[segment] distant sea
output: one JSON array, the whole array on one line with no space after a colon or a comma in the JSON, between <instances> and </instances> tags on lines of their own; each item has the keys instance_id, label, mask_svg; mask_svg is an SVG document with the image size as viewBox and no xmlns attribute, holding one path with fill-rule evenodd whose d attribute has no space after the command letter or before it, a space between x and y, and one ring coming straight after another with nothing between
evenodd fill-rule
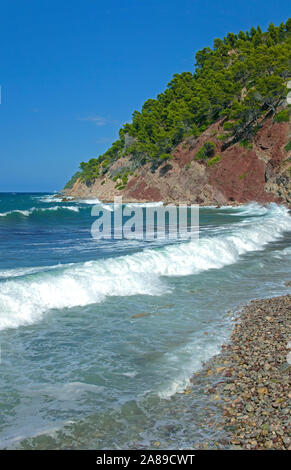
<instances>
[{"instance_id":1,"label":"distant sea","mask_svg":"<svg viewBox=\"0 0 291 470\"><path fill-rule=\"evenodd\" d=\"M94 220L91 214L93 203L106 210L112 208L96 201L73 201L65 202L51 194L0 193L0 344L1 348L0 419L0 448L152 448L159 443L164 448L191 448L193 444L213 436L211 429L201 427L201 417L206 404L202 394L188 404L181 393L188 385L192 373L200 369L203 363L219 352L222 344L228 340L231 331L234 312L251 299L278 295L288 292L283 283L291 278L291 218L286 208L273 204L263 206L253 203L238 207L200 208L200 241L182 241L94 240L91 235L91 226Z\"/></svg>"}]
</instances>

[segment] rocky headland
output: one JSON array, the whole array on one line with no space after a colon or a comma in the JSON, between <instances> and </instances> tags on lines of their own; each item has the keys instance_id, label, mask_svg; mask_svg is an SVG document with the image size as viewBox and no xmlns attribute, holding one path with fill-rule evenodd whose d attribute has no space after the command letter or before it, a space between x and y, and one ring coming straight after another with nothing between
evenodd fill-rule
<instances>
[{"instance_id":1,"label":"rocky headland","mask_svg":"<svg viewBox=\"0 0 291 470\"><path fill-rule=\"evenodd\" d=\"M162 201L166 203L182 203L206 205L224 205L256 201L262 203L274 202L291 204L291 184L290 180L291 164L291 150L286 150L286 146L290 139L291 131L289 122L277 123L270 117L265 120L260 129L254 137L248 149L237 143L227 144L220 139L223 132L223 120L212 125L197 138L189 138L179 145L173 154L173 158L163 163L157 171L152 171L150 164L145 165L135 171L133 175L129 175L126 187L120 190L116 188L116 183L108 173L97 179L91 184L86 184L79 178L71 188L63 190L64 197L85 198L97 198L104 202L112 202L115 196L122 196L124 202L145 202ZM215 152L220 158L216 161L203 162L195 160L195 156L203 144L211 139L215 146ZM129 165L130 161L129 156L116 161L111 168L111 174L116 173Z\"/></svg>"}]
</instances>

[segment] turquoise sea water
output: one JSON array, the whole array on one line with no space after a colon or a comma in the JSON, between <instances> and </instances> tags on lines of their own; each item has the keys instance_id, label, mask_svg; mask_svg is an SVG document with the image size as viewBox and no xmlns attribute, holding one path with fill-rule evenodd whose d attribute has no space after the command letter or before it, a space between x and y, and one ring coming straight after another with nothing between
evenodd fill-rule
<instances>
[{"instance_id":1,"label":"turquoise sea water","mask_svg":"<svg viewBox=\"0 0 291 470\"><path fill-rule=\"evenodd\" d=\"M120 240L94 240L91 235L93 201L64 202L48 194L0 194L0 337L1 353L0 376L0 448L113 448L152 447L157 440L166 448L189 448L195 442L215 437L212 430L201 427L205 402L197 387L196 399L189 404L180 393L188 384L192 373L200 369L202 363L220 351L221 344L227 340L231 331L232 317L228 310L234 311L251 299L287 293L283 281L290 280L291 234L291 218L287 209L274 204L264 207L255 203L235 208L200 208L200 242L188 241L179 242Z\"/></svg>"}]
</instances>

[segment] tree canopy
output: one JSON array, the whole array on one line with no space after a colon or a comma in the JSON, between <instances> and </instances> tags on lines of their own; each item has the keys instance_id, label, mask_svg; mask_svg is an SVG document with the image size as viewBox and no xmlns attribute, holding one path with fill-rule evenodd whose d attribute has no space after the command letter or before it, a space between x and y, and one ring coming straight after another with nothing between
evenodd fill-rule
<instances>
[{"instance_id":1,"label":"tree canopy","mask_svg":"<svg viewBox=\"0 0 291 470\"><path fill-rule=\"evenodd\" d=\"M175 74L164 92L159 94L155 99L148 99L139 111L133 111L132 122L124 125L119 131L119 138L104 154L81 163L78 177L88 184L108 172L115 161L129 156L131 164L130 171L150 162L154 170L166 159L171 158L171 154L178 144L188 137L192 136L197 137L211 124L221 118L226 118L225 129L230 131L230 135L237 136L238 140L246 128L251 129L250 124L255 125L262 114L269 112L275 113L276 109L286 96L287 92L286 83L291 74L291 18L276 27L272 22L264 33L259 26L245 32L241 31L237 34L230 33L223 39L214 39L213 48L205 48L197 52L194 71ZM121 175L125 185L127 176Z\"/></svg>"}]
</instances>

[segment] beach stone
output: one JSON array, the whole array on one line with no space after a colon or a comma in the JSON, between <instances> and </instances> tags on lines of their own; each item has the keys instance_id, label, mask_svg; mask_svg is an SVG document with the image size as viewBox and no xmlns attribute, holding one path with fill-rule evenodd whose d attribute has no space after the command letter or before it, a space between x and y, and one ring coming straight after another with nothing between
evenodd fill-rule
<instances>
[{"instance_id":1,"label":"beach stone","mask_svg":"<svg viewBox=\"0 0 291 470\"><path fill-rule=\"evenodd\" d=\"M252 302L240 312L239 322L235 324L230 343L222 349L220 363L217 355L213 374L226 380L231 377L231 383L218 378L216 384L212 391L214 396L220 396L221 400L217 401L217 407L224 403L223 410L224 429L230 434L229 448L256 449L291 449L291 443L287 431L290 427L291 405L290 379L291 365L291 343L290 339L291 323L291 295L262 300L256 300Z\"/></svg>"}]
</instances>

